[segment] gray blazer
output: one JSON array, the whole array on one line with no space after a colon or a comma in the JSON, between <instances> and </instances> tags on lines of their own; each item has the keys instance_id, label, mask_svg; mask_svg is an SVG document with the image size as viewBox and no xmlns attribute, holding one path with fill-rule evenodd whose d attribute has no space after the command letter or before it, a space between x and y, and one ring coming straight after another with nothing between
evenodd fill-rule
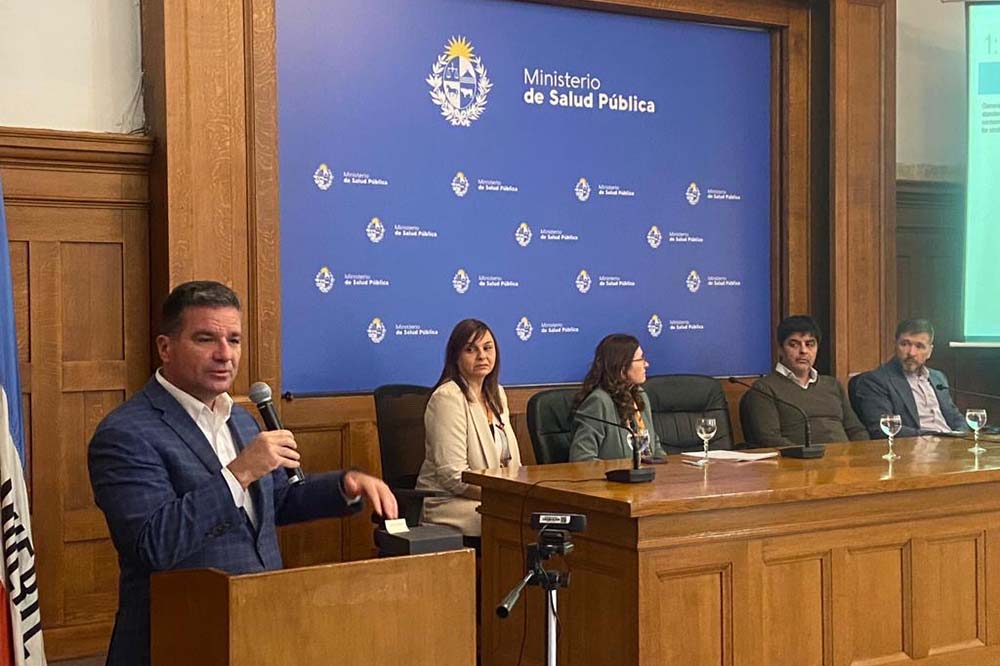
<instances>
[{"instance_id":1,"label":"gray blazer","mask_svg":"<svg viewBox=\"0 0 1000 666\"><path fill-rule=\"evenodd\" d=\"M873 370L856 377L854 400L857 406L859 416L873 438L886 438L879 426L880 414L893 413L901 415L902 427L898 436L911 437L920 434L919 418L913 392L896 357ZM948 384L946 376L940 371L928 368L930 382L934 389L943 417L953 430L967 430L963 415L954 404L947 388ZM940 384L944 390L937 389Z\"/></svg>"},{"instance_id":2,"label":"gray blazer","mask_svg":"<svg viewBox=\"0 0 1000 666\"><path fill-rule=\"evenodd\" d=\"M584 400L573 414L572 437L569 454L570 461L582 461L586 460L632 458L632 450L627 440L629 434L624 428L602 423L594 418L619 423L619 416L610 395L601 388L595 388ZM660 456L665 455L655 430L648 396L640 389L644 404L642 416L650 436L651 449L654 455Z\"/></svg>"}]
</instances>

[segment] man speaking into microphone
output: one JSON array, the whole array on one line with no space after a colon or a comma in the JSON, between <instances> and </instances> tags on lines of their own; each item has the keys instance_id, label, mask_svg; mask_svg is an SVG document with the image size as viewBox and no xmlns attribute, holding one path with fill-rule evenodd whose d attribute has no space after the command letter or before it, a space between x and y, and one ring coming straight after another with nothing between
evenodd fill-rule
<instances>
[{"instance_id":1,"label":"man speaking into microphone","mask_svg":"<svg viewBox=\"0 0 1000 666\"><path fill-rule=\"evenodd\" d=\"M234 403L228 392L238 371L242 340L241 307L234 291L217 282L197 281L177 286L163 304L160 335L155 339L161 366L142 389L104 418L90 442L88 458L90 477L97 505L103 511L120 560L119 606L107 661L108 666L144 666L150 662L149 574L162 570L213 567L234 575L282 568L275 525L350 514L360 511L362 497L382 516L396 518L396 501L384 482L357 471L319 473L291 486L285 470L300 467L293 433L283 429L262 432L248 412Z\"/></svg>"},{"instance_id":2,"label":"man speaking into microphone","mask_svg":"<svg viewBox=\"0 0 1000 666\"><path fill-rule=\"evenodd\" d=\"M777 328L778 360L774 372L758 380L741 400L741 412L745 437L749 444L779 447L806 444L806 427L802 412L808 417L813 444L868 439L867 432L850 406L845 392L834 377L819 374L814 367L821 337L818 325L811 316L795 315L783 319ZM802 411L795 410L791 405L798 406Z\"/></svg>"}]
</instances>

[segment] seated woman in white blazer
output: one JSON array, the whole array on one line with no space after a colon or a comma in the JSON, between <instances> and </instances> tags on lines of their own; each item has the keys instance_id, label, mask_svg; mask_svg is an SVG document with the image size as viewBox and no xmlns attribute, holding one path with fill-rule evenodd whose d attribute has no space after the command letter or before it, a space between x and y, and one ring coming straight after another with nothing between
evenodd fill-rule
<instances>
[{"instance_id":1,"label":"seated woman in white blazer","mask_svg":"<svg viewBox=\"0 0 1000 666\"><path fill-rule=\"evenodd\" d=\"M456 324L447 343L444 369L426 408L424 419L426 433L425 455L416 486L420 490L446 491L449 497L425 498L423 506L423 522L455 526L461 530L468 544L476 546L481 534L480 516L477 511L480 501L480 488L463 483L461 476L465 470L493 469L520 464L519 448L510 421L505 391L498 383L500 360L496 341L489 327L477 319L466 319Z\"/></svg>"}]
</instances>

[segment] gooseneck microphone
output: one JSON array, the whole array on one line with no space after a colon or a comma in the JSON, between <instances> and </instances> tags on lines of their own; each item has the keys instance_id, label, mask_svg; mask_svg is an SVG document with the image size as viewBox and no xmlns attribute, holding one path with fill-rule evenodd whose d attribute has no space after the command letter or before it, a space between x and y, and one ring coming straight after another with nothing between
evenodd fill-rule
<instances>
[{"instance_id":1,"label":"gooseneck microphone","mask_svg":"<svg viewBox=\"0 0 1000 666\"><path fill-rule=\"evenodd\" d=\"M983 398L1000 401L1000 395L986 393L960 389L943 383L939 383L933 386L936 390L943 391L950 391L954 393L969 396ZM986 426L981 428L980 432L990 434L996 434L998 430L997 426Z\"/></svg>"},{"instance_id":2,"label":"gooseneck microphone","mask_svg":"<svg viewBox=\"0 0 1000 666\"><path fill-rule=\"evenodd\" d=\"M943 383L939 383L933 386L936 390L943 391L950 391L958 394L984 398L996 400L1000 400L1000 395L984 393L961 389Z\"/></svg>"},{"instance_id":3,"label":"gooseneck microphone","mask_svg":"<svg viewBox=\"0 0 1000 666\"><path fill-rule=\"evenodd\" d=\"M257 407L267 430L271 431L284 429L272 401L272 392L268 384L261 382L257 382L251 385L249 392L249 398ZM306 480L300 467L289 468L285 467L285 471L290 484L296 485Z\"/></svg>"},{"instance_id":4,"label":"gooseneck microphone","mask_svg":"<svg viewBox=\"0 0 1000 666\"><path fill-rule=\"evenodd\" d=\"M785 400L770 392L764 390L755 385L740 380L732 376L727 379L731 383L739 384L765 396L774 402L788 406L799 413L805 426L805 446L787 446L779 448L780 456L795 458L806 458L810 459L823 457L825 453L825 447L821 445L811 445L811 428L808 415L801 407L789 401Z\"/></svg>"},{"instance_id":5,"label":"gooseneck microphone","mask_svg":"<svg viewBox=\"0 0 1000 666\"><path fill-rule=\"evenodd\" d=\"M638 444L634 437L635 433L629 428L618 423L586 414L575 412L572 416L588 419L618 428L625 431L632 437L632 467L628 469L619 469L607 471L605 475L608 481L620 483L636 483L651 482L655 477L655 470L649 467L641 467L641 457Z\"/></svg>"}]
</instances>

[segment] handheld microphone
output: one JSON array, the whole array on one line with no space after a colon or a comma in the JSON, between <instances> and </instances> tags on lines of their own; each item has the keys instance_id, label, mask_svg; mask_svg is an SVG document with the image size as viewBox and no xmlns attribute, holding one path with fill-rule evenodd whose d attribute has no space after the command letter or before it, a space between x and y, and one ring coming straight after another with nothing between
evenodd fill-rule
<instances>
[{"instance_id":1,"label":"handheld microphone","mask_svg":"<svg viewBox=\"0 0 1000 666\"><path fill-rule=\"evenodd\" d=\"M632 437L632 468L606 471L605 475L608 481L623 483L634 483L651 482L655 477L655 470L648 467L642 468L639 448L634 438L635 433L629 428L618 423L583 413L575 412L573 416L592 420L624 430Z\"/></svg>"},{"instance_id":2,"label":"handheld microphone","mask_svg":"<svg viewBox=\"0 0 1000 666\"><path fill-rule=\"evenodd\" d=\"M772 401L788 406L795 410L801 415L805 428L805 446L787 446L779 449L781 456L785 457L814 459L823 457L826 449L823 445L811 445L811 428L808 415L800 406L794 404L758 387L731 376L727 381L746 387L767 397Z\"/></svg>"},{"instance_id":3,"label":"handheld microphone","mask_svg":"<svg viewBox=\"0 0 1000 666\"><path fill-rule=\"evenodd\" d=\"M270 387L265 382L257 382L250 386L249 398L257 407L267 430L271 431L284 429L272 401L272 393ZM284 468L290 484L297 485L305 480L301 467L289 468Z\"/></svg>"}]
</instances>

